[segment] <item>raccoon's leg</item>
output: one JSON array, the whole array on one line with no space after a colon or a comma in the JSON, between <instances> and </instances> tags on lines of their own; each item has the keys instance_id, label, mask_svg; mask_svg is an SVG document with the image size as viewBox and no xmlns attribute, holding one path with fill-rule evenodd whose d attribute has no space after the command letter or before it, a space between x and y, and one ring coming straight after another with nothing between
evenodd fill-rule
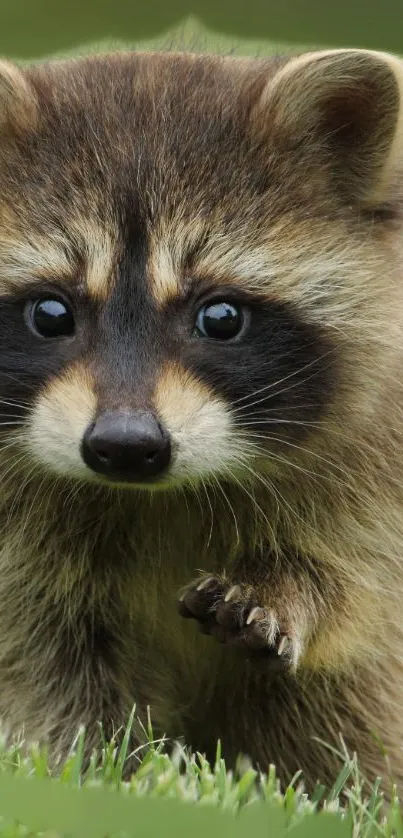
<instances>
[{"instance_id":1,"label":"raccoon's leg","mask_svg":"<svg viewBox=\"0 0 403 838\"><path fill-rule=\"evenodd\" d=\"M339 644L343 645L354 608L343 589L343 580L319 563L299 557L272 563L273 570L263 575L246 562L233 569L231 576L203 576L193 581L180 595L179 610L183 616L198 621L202 632L211 635L223 645L215 678L213 696L209 694L208 705L211 710L208 724L200 723L206 713L206 698L200 690L185 725L185 735L192 746L214 759L214 749L220 737L227 765L234 766L239 752L246 753L262 771L273 761L283 783L287 783L300 768L308 789L312 791L318 779L328 785L333 783L343 764L343 758L334 751L343 752L340 734L350 755L357 751L362 773L372 783L378 775L384 777L384 791L391 788L390 771L398 782L403 782L402 731L402 705L403 663L397 658L392 658L373 645L369 658L361 660L346 648L346 658L338 657Z\"/></svg>"},{"instance_id":2,"label":"raccoon's leg","mask_svg":"<svg viewBox=\"0 0 403 838\"><path fill-rule=\"evenodd\" d=\"M300 769L307 792L312 792L318 780L330 788L335 781L345 761L343 754L345 747L351 758L357 752L361 774L372 784L378 775L384 779L383 788L390 793L392 780L403 783L403 756L400 748L402 724L398 705L391 711L387 696L383 690L380 669L358 668L349 675L333 675L301 669L294 675L288 671L279 672L266 665L266 659L250 660L235 652L221 656L219 672L214 678L214 695L197 693L197 699L184 722L185 741L196 750L205 754L214 763L217 741L221 741L222 753L228 767L234 769L240 754L248 755L255 767L266 773L270 764L274 764L283 788ZM370 793L370 784L365 789Z\"/></svg>"}]
</instances>

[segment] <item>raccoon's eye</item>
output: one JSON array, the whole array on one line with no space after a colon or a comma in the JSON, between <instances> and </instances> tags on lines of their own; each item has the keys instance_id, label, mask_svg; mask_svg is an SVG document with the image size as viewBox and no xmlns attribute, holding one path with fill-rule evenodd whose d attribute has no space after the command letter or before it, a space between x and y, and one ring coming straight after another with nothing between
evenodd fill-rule
<instances>
[{"instance_id":1,"label":"raccoon's eye","mask_svg":"<svg viewBox=\"0 0 403 838\"><path fill-rule=\"evenodd\" d=\"M226 301L217 301L205 304L199 311L196 318L196 333L209 338L223 341L233 339L238 336L242 329L244 324L244 313L242 307Z\"/></svg>"},{"instance_id":2,"label":"raccoon's eye","mask_svg":"<svg viewBox=\"0 0 403 838\"><path fill-rule=\"evenodd\" d=\"M44 298L29 303L27 307L27 317L29 325L34 332L45 338L54 338L70 336L75 332L75 323L73 313L66 302L57 298Z\"/></svg>"}]
</instances>

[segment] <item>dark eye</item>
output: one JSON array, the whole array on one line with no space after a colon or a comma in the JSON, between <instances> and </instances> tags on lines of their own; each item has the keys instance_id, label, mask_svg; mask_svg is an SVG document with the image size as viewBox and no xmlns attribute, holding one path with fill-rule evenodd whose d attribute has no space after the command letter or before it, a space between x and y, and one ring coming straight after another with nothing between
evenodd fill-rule
<instances>
[{"instance_id":1,"label":"dark eye","mask_svg":"<svg viewBox=\"0 0 403 838\"><path fill-rule=\"evenodd\" d=\"M73 314L66 302L56 298L49 298L47 299L41 299L29 304L28 309L28 317L31 328L38 334L45 338L54 338L70 336L75 332L75 323Z\"/></svg>"},{"instance_id":2,"label":"dark eye","mask_svg":"<svg viewBox=\"0 0 403 838\"><path fill-rule=\"evenodd\" d=\"M212 303L206 304L199 310L196 320L196 329L197 333L212 339L224 341L232 339L239 335L244 324L244 313L241 307L229 302L223 301L218 301Z\"/></svg>"}]
</instances>

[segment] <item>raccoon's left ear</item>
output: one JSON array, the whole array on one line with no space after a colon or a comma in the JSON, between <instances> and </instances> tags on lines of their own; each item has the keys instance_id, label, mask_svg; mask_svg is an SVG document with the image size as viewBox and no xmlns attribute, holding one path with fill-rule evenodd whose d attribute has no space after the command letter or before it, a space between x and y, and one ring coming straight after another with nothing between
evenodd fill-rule
<instances>
[{"instance_id":1,"label":"raccoon's left ear","mask_svg":"<svg viewBox=\"0 0 403 838\"><path fill-rule=\"evenodd\" d=\"M403 62L391 55L372 51L344 49L309 53L290 60L268 83L254 112L254 116L262 128L264 123L279 153L294 153L297 166L300 162L307 175L321 166L344 200L370 207L388 201L393 187L403 177Z\"/></svg>"},{"instance_id":2,"label":"raccoon's left ear","mask_svg":"<svg viewBox=\"0 0 403 838\"><path fill-rule=\"evenodd\" d=\"M20 134L35 127L38 115L38 107L34 91L22 70L10 61L1 59L0 64L0 139L8 135Z\"/></svg>"}]
</instances>

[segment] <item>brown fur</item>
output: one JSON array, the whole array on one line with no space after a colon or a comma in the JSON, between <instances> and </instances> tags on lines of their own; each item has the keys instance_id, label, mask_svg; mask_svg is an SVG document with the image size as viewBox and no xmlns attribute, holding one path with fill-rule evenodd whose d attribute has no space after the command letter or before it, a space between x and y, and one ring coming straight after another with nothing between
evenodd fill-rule
<instances>
[{"instance_id":1,"label":"brown fur","mask_svg":"<svg viewBox=\"0 0 403 838\"><path fill-rule=\"evenodd\" d=\"M219 736L229 763L244 751L264 770L274 761L284 782L302 767L307 784L333 781L340 762L319 739L337 746L340 731L370 779L388 769L374 735L384 741L394 778L403 782L403 643L402 600L403 496L403 352L401 79L403 72L396 58L346 51L293 59L249 60L178 55L120 55L44 65L9 74L17 91L17 118L0 142L0 286L2 296L31 292L45 280L88 296L100 307L108 298L127 245L119 222L122 204L147 220L150 251L147 263L147 288L159 307L185 296L192 278L242 289L263 299L288 302L322 341L331 365L331 386L324 410L297 441L271 439L271 459L254 456L231 422L231 404L182 366L181 359L159 361L156 371L125 389L98 371L99 344L84 343L78 357L25 396L30 408L19 427L2 429L0 527L0 713L9 732L50 742L53 760L66 753L81 722L88 727L88 748L97 742L97 722L102 720L107 734L125 723L135 700L141 717L150 703L154 729L212 755ZM118 407L123 402L135 407L152 401L180 448L170 491L110 488L80 472L79 441L97 403ZM253 595L299 642L293 671L272 674L264 660L251 660L204 637L175 613L176 593L202 569L241 587L242 596ZM21 96L30 100L28 125L20 117ZM7 115L15 94L0 88Z\"/></svg>"}]
</instances>

